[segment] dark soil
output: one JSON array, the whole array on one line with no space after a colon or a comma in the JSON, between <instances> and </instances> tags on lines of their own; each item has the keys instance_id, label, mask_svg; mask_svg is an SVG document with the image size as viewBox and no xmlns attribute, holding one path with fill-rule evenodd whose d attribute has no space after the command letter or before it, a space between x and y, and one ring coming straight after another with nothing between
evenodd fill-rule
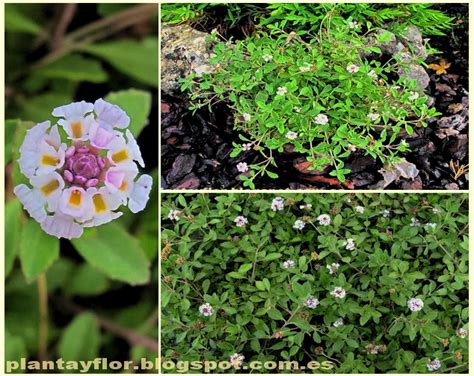
<instances>
[{"instance_id":1,"label":"dark soil","mask_svg":"<svg viewBox=\"0 0 474 376\"><path fill-rule=\"evenodd\" d=\"M468 164L468 30L467 5L456 4L442 5L443 10L458 20L451 33L443 37L430 38L430 45L440 50L443 54L428 57L427 63L438 63L441 58L451 63L447 74L437 75L434 70L428 70L432 82L425 92L433 99L435 108L443 114L430 120L427 128L418 128L413 136L404 136L412 151L403 156L410 162L414 164L420 172L414 180L399 178L384 189L468 189L467 175L455 178L449 162L456 163L460 166ZM234 121L231 110L224 105L215 106L212 113L203 108L194 114L188 110L189 104L184 97L173 97L162 95L161 147L162 189L188 189L205 188L224 189L243 188L236 165L241 162L251 164L262 160L260 154L254 151L243 152L236 158L230 158L233 142L241 143L236 132L232 130ZM352 172L344 185L328 175L311 175L301 167L301 156L287 150L275 156L278 169L273 168L280 178L259 177L254 181L256 189L371 189L384 178L379 171L383 166L381 162L364 155L363 151L356 151L345 163Z\"/></svg>"}]
</instances>

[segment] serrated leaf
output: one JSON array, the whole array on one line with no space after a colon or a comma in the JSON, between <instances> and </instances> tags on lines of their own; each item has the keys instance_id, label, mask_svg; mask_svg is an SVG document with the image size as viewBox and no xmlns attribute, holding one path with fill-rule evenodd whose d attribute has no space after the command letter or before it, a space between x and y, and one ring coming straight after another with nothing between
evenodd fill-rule
<instances>
[{"instance_id":1,"label":"serrated leaf","mask_svg":"<svg viewBox=\"0 0 474 376\"><path fill-rule=\"evenodd\" d=\"M150 278L149 262L139 244L139 241L126 232L126 230L119 225L114 223L109 224L86 230L81 238L72 240L73 245L82 257L93 266L105 273L108 277L135 285L147 283Z\"/></svg>"},{"instance_id":2,"label":"serrated leaf","mask_svg":"<svg viewBox=\"0 0 474 376\"><path fill-rule=\"evenodd\" d=\"M19 247L21 264L22 270L27 282L31 282L36 279L38 275L46 271L59 256L59 240L47 234L41 229L39 224L33 220L28 220L24 226L21 235L20 243Z\"/></svg>"},{"instance_id":3,"label":"serrated leaf","mask_svg":"<svg viewBox=\"0 0 474 376\"><path fill-rule=\"evenodd\" d=\"M101 58L113 66L119 71L135 79L140 82L147 84L153 87L158 87L158 39L154 37L149 37L142 41L128 40L120 40L91 45L81 47L82 50Z\"/></svg>"},{"instance_id":4,"label":"serrated leaf","mask_svg":"<svg viewBox=\"0 0 474 376\"><path fill-rule=\"evenodd\" d=\"M45 77L53 79L63 79L75 82L86 82L101 83L107 81L108 77L107 73L104 71L100 62L77 54L66 55L66 56L40 68L35 71L36 74Z\"/></svg>"},{"instance_id":5,"label":"serrated leaf","mask_svg":"<svg viewBox=\"0 0 474 376\"><path fill-rule=\"evenodd\" d=\"M140 134L141 130L148 124L148 118L151 108L151 94L145 91L133 89L109 93L104 100L119 106L127 113L130 118L130 123L129 128L132 134L136 137Z\"/></svg>"},{"instance_id":6,"label":"serrated leaf","mask_svg":"<svg viewBox=\"0 0 474 376\"><path fill-rule=\"evenodd\" d=\"M94 359L98 356L98 352L100 339L100 335L97 322L94 316L89 313L83 313L73 319L63 332L59 341L58 348L58 355L65 361L81 361Z\"/></svg>"}]
</instances>

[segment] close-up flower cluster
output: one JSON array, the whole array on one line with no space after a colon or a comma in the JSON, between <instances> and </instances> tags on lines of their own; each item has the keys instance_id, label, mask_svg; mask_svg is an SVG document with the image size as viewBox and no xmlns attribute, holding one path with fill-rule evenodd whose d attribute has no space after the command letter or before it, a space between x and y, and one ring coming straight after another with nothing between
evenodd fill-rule
<instances>
[{"instance_id":1,"label":"close-up flower cluster","mask_svg":"<svg viewBox=\"0 0 474 376\"><path fill-rule=\"evenodd\" d=\"M14 189L15 195L19 198L28 214L37 221L45 232L59 238L77 238L81 236L84 228L98 226L109 222L121 216L120 206L125 205L135 214L145 208L152 185L152 177L145 174L139 175L137 163L144 168L142 156L135 139L128 128L131 118L120 108L99 98L94 104L83 101L71 103L54 109L52 115L60 119L53 125L48 121L37 124L27 131L25 138L20 148L20 157L18 161L21 171L29 180L31 187L25 184L17 185Z\"/></svg>"},{"instance_id":2,"label":"close-up flower cluster","mask_svg":"<svg viewBox=\"0 0 474 376\"><path fill-rule=\"evenodd\" d=\"M438 371L445 373L462 373L468 370L468 236L467 195L339 194L222 194L169 194L162 199L161 307L162 355L167 361L230 360L235 367L258 362L298 361L301 366L310 361L331 362L334 373L424 373Z\"/></svg>"}]
</instances>

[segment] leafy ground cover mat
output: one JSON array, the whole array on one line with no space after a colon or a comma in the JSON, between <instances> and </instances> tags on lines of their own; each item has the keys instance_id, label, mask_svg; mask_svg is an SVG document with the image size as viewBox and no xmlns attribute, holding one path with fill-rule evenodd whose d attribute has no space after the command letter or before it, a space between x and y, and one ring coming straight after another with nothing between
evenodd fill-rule
<instances>
[{"instance_id":1,"label":"leafy ground cover mat","mask_svg":"<svg viewBox=\"0 0 474 376\"><path fill-rule=\"evenodd\" d=\"M162 91L162 188L254 188L331 189L468 189L468 90L468 28L467 7L463 5L409 5L340 5L336 10L322 4L290 5L185 5L175 4L162 7L163 25L187 23L197 30L222 37L224 41L210 52L219 68L210 72L202 67L182 81L184 91ZM407 117L408 124L394 122L398 110L382 110L375 93L381 86L371 86L364 73L374 74L388 85L407 86L402 112L415 103L414 113ZM388 36L389 42L367 46L367 60L354 64L357 59L348 48L340 48L346 52L326 60L308 58L309 50L302 53L296 45L305 50L309 42L319 38L328 45L325 53L337 51L338 43L356 45L371 32L383 39ZM406 45L395 65L397 45L390 38L401 38L406 28L415 26L420 38L414 45ZM408 73L408 83L397 82L396 74L407 53L415 55L419 66ZM414 78L427 87L421 90L413 87ZM384 106L393 105L399 100L385 97ZM372 129L358 130L359 125L372 123ZM281 66L280 73L270 71L272 65ZM348 107L341 110L341 95ZM295 60L288 68L284 59ZM334 19L333 25L327 26L326 19ZM402 167L396 164L396 158L402 158ZM280 31L282 43L276 43ZM306 97L314 105L305 105ZM337 93L343 87L348 91Z\"/></svg>"},{"instance_id":2,"label":"leafy ground cover mat","mask_svg":"<svg viewBox=\"0 0 474 376\"><path fill-rule=\"evenodd\" d=\"M437 370L442 373L462 373L468 370L468 203L466 194L364 194L271 194L167 194L162 202L161 263L162 355L164 361L230 361L245 367L253 361L299 361L302 366L310 361L331 362L335 373L424 373Z\"/></svg>"}]
</instances>

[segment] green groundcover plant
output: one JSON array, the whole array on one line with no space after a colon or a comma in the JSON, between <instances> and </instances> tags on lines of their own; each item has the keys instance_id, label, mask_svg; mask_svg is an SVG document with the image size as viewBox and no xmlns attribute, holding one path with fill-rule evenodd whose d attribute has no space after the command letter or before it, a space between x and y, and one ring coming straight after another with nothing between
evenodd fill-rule
<instances>
[{"instance_id":1,"label":"green groundcover plant","mask_svg":"<svg viewBox=\"0 0 474 376\"><path fill-rule=\"evenodd\" d=\"M168 195L162 203L162 324L162 352L164 360L185 361L232 361L237 368L253 361L301 361L333 362L332 373L367 372L425 373L431 371L460 373L468 370L468 203L466 195L415 195L393 194L354 195L342 194L284 194L279 197L268 194Z\"/></svg>"},{"instance_id":2,"label":"green groundcover plant","mask_svg":"<svg viewBox=\"0 0 474 376\"><path fill-rule=\"evenodd\" d=\"M401 153L409 151L409 145L402 139L404 134L412 135L416 127L427 127L426 120L439 114L427 105L427 98L415 80L407 79L401 72L412 72L414 64L423 64L427 55L416 53L418 46L407 43L403 51L384 58L380 46L404 37L412 20L425 35L441 34L452 25L449 17L424 5L419 6L395 5L383 7L367 4L276 4L268 7L271 12L254 11L258 30L246 38L235 42L226 40L215 31L211 38L215 43L210 69L202 73L192 73L182 81L182 90L187 91L192 103L190 109L196 109L207 106L211 109L216 103L225 102L234 112L234 127L243 143L234 143L234 157L244 150L257 149L264 157L262 162L238 167L245 186L253 187L255 176L266 174L273 178L279 177L270 166L276 166L274 154L290 147L295 152L305 155L311 169L321 170L328 168L330 174L343 182L351 171L345 167L345 160L358 149L388 164L399 162ZM177 22L172 15L186 19L185 13L192 10L170 9L164 16L171 23ZM230 6L227 21L235 19ZM427 46L428 54L437 52ZM430 26L435 19L437 27Z\"/></svg>"}]
</instances>

